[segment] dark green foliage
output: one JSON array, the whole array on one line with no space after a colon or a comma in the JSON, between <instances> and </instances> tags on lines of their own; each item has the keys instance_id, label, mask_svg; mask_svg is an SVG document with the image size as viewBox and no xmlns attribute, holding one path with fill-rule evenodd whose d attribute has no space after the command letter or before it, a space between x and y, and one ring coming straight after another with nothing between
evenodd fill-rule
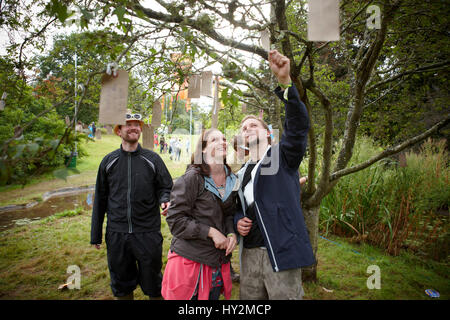
<instances>
[{"instance_id":1,"label":"dark green foliage","mask_svg":"<svg viewBox=\"0 0 450 320\"><path fill-rule=\"evenodd\" d=\"M45 172L64 163L64 156L71 153L74 149L74 142L85 137L79 134L76 139L72 131L67 128L65 123L52 107L52 102L48 97L38 96L33 88L28 85L19 77L14 74L12 63L5 59L0 59L0 91L8 93L5 110L0 111L0 137L1 149L0 168L1 172L0 179L0 185L15 183L26 183L32 175ZM83 156L83 151L79 150L79 156Z\"/></svg>"},{"instance_id":2,"label":"dark green foliage","mask_svg":"<svg viewBox=\"0 0 450 320\"><path fill-rule=\"evenodd\" d=\"M320 230L325 233L334 233L341 236L352 237L356 241L367 241L384 249L391 254L398 255L401 248L407 248L415 252L437 260L446 259L449 253L448 240L448 209L450 200L448 154L445 150L445 141L435 142L428 140L421 147L419 153L406 153L403 167L395 160L387 159L379 164L341 179L336 187L323 199L320 214ZM370 139L360 139L355 148L352 163L357 163L366 160L377 153L377 148Z\"/></svg>"}]
</instances>

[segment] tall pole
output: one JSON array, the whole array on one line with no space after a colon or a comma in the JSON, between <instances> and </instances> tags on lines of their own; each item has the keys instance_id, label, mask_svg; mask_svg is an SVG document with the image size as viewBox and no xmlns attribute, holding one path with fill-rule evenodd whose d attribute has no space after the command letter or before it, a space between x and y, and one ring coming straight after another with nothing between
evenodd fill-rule
<instances>
[{"instance_id":1,"label":"tall pole","mask_svg":"<svg viewBox=\"0 0 450 320\"><path fill-rule=\"evenodd\" d=\"M166 95L163 95L164 103L165 109L164 107L165 117L165 129L167 129L167 110L169 107L168 102L167 104L167 100L165 96ZM166 133L165 131L164 133ZM168 134L168 131L167 132Z\"/></svg>"},{"instance_id":2,"label":"tall pole","mask_svg":"<svg viewBox=\"0 0 450 320\"><path fill-rule=\"evenodd\" d=\"M76 129L77 127L77 114L78 110L77 97L77 52L75 47L75 54L74 58L75 62L75 80L74 82L75 86L74 90L75 100L75 106L74 119L75 133L75 137L76 139L77 133ZM77 143L75 139L75 153L77 154Z\"/></svg>"},{"instance_id":3,"label":"tall pole","mask_svg":"<svg viewBox=\"0 0 450 320\"><path fill-rule=\"evenodd\" d=\"M216 128L218 127L218 123L219 95L219 77L217 74L214 81L215 83L214 102L213 100L212 115L211 128Z\"/></svg>"}]
</instances>

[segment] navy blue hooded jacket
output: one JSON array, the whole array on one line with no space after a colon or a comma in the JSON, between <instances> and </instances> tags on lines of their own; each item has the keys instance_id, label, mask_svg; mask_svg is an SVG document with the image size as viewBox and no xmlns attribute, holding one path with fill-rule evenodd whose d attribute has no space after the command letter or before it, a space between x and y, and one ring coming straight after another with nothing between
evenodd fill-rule
<instances>
[{"instance_id":1,"label":"navy blue hooded jacket","mask_svg":"<svg viewBox=\"0 0 450 320\"><path fill-rule=\"evenodd\" d=\"M286 113L283 132L280 142L270 147L258 166L257 164L253 185L256 217L259 228L263 237L274 272L309 266L316 263L310 242L300 203L300 189L298 169L306 150L309 121L308 114L305 106L301 101L298 92L294 85L288 89L286 101L283 96L283 92L279 86L275 90L275 94L284 102ZM238 193L242 207L238 209L234 218L235 226L237 230L237 221L245 216L246 202L241 188ZM248 165L248 161L238 173L238 177L242 185L243 176ZM240 251L243 247L242 237L240 237Z\"/></svg>"}]
</instances>

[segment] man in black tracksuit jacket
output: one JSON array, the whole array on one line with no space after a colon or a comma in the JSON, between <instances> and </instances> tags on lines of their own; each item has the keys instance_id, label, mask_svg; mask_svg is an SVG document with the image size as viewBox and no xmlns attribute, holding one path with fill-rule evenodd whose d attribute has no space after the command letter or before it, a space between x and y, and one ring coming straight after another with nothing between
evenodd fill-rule
<instances>
[{"instance_id":1,"label":"man in black tracksuit jacket","mask_svg":"<svg viewBox=\"0 0 450 320\"><path fill-rule=\"evenodd\" d=\"M139 114L133 114L127 113L126 125L117 125L113 131L123 139L120 148L105 156L101 162L99 168L97 178L91 228L91 242L98 250L102 241L102 230L105 213L107 213L106 239L108 266L110 273L112 292L117 299L132 299L134 290L139 283L145 295L155 298L161 297L162 243L160 209L160 204L163 210L162 214L166 214L169 204L170 194L173 183L170 175L163 161L155 152L142 148L138 142L142 129L143 123Z\"/></svg>"}]
</instances>

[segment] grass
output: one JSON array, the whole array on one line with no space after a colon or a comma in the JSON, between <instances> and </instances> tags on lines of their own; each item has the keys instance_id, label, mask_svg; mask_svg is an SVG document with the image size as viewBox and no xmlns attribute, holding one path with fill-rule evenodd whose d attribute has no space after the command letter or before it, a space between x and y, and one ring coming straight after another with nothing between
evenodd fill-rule
<instances>
[{"instance_id":1,"label":"grass","mask_svg":"<svg viewBox=\"0 0 450 320\"><path fill-rule=\"evenodd\" d=\"M430 299L424 291L431 288L440 292L440 299L447 301L450 297L450 283L448 277L448 264L422 259L404 251L398 256L394 257L387 254L382 250L366 244L358 245L348 243L337 237L329 237L328 239L339 244L332 243L320 237L318 252L318 283L309 283L305 284L306 299L336 299L343 300L352 299L389 300ZM367 282L372 273L367 273L367 268L372 265L377 265L380 269L381 289L368 289ZM328 293L323 288L334 291Z\"/></svg>"},{"instance_id":2,"label":"grass","mask_svg":"<svg viewBox=\"0 0 450 320\"><path fill-rule=\"evenodd\" d=\"M106 259L106 249L103 244L99 251L89 245L90 225L90 213L82 210L73 210L64 212L30 224L2 232L0 242L0 299L113 299L109 284L109 276ZM331 242L320 238L318 254L318 283L304 283L305 299L325 300L334 299L431 299L423 291L430 288L440 291L441 299L447 301L450 297L450 283L448 277L448 266L434 261L425 261L407 253L394 257L387 255L382 251L366 244L362 245L349 244L336 237L331 237ZM58 286L65 283L70 274L65 273L69 265L78 265L81 271L81 288L77 290L57 290ZM371 265L378 265L381 272L381 289L368 289L366 283L368 276L367 267ZM169 228L162 217L162 233L164 237L163 252L163 271L165 266L171 238ZM238 249L233 254L232 265L239 272ZM233 284L232 299L239 299L239 284ZM139 287L135 292L135 299L146 299Z\"/></svg>"}]
</instances>

